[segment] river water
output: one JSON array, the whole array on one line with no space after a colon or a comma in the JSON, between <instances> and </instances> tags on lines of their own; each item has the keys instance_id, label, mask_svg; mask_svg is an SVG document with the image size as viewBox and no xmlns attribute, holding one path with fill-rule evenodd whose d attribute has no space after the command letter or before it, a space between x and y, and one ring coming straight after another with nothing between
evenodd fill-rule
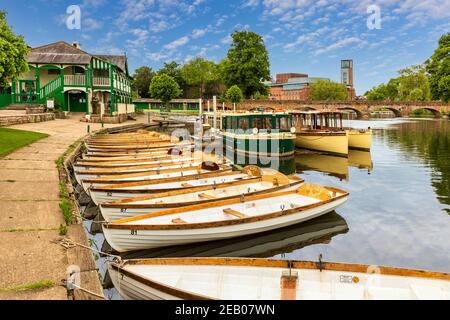
<instances>
[{"instance_id":1,"label":"river water","mask_svg":"<svg viewBox=\"0 0 450 320\"><path fill-rule=\"evenodd\" d=\"M223 256L268 257L316 261L320 253L325 261L342 262L424 269L436 271L450 272L450 121L430 119L394 119L373 121L349 121L346 125L354 127L373 127L373 143L371 152L350 152L348 159L301 151L295 158L281 163L281 170L291 174L293 170L308 183L315 183L342 188L350 193L349 201L335 212L306 223L276 231L238 239L155 250L128 254L125 258L187 256ZM89 236L100 246L103 239L101 234ZM105 290L110 298L118 298L116 290ZM98 264L103 274L105 265L103 259L99 259Z\"/></svg>"}]
</instances>

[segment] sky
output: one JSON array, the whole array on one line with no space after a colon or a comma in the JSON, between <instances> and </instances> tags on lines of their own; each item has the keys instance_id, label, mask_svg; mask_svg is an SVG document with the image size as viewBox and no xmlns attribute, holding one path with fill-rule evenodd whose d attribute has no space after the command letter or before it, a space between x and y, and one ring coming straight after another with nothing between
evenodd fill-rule
<instances>
[{"instance_id":1,"label":"sky","mask_svg":"<svg viewBox=\"0 0 450 320\"><path fill-rule=\"evenodd\" d=\"M354 59L354 80L357 94L361 95L369 89L396 76L398 70L413 65L423 63L433 52L441 35L450 31L450 0L232 0L225 1L211 0L52 0L0 0L0 9L8 12L8 23L16 33L24 36L29 46L34 47L57 41L80 42L82 49L90 53L103 54L127 54L131 71L146 64L156 70L166 62L174 60L182 64L198 55L218 62L225 57L230 46L230 34L235 31L248 30L260 34L263 38L269 53L271 74L290 72L306 73L314 77L325 77L340 82L340 59ZM67 27L67 21L74 22L72 10L67 11L72 4L80 7L80 28Z\"/></svg>"}]
</instances>

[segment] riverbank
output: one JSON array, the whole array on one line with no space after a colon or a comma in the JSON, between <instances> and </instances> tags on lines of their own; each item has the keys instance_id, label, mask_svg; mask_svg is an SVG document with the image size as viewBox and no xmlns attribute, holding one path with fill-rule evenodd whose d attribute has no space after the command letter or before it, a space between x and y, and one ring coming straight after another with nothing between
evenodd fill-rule
<instances>
[{"instance_id":1,"label":"riverbank","mask_svg":"<svg viewBox=\"0 0 450 320\"><path fill-rule=\"evenodd\" d=\"M64 300L68 298L67 291L63 283L69 266L74 265L80 267L81 286L97 293L102 292L96 266L91 251L78 247L66 249L60 245L60 240L66 237L77 243L89 244L82 224L75 224L68 226L66 235L60 235L60 225L66 225L60 208L60 176L56 162L72 144L87 134L87 124L79 121L79 116L75 115L71 119L57 120L50 122L21 124L12 128L43 133L50 136L11 153L0 160L0 200L2 204L0 218L0 254L2 258L0 262L0 299L41 299ZM88 299L89 295L76 291L75 299ZM91 133L101 129L101 124L90 124ZM130 123L105 125L106 128L122 126ZM146 123L147 118L143 116L138 118L138 122Z\"/></svg>"}]
</instances>

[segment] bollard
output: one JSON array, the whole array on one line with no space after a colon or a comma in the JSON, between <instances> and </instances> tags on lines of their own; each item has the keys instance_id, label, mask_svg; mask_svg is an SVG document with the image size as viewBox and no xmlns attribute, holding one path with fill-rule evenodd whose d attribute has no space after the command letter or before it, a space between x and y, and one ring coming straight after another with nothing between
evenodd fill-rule
<instances>
[{"instance_id":1,"label":"bollard","mask_svg":"<svg viewBox=\"0 0 450 320\"><path fill-rule=\"evenodd\" d=\"M87 133L90 133L90 126L88 123L87 128Z\"/></svg>"}]
</instances>

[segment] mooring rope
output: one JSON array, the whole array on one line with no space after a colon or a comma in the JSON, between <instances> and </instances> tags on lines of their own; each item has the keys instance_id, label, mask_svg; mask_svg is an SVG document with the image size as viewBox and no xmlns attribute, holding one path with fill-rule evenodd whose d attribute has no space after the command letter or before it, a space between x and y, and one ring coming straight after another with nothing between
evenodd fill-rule
<instances>
[{"instance_id":1,"label":"mooring rope","mask_svg":"<svg viewBox=\"0 0 450 320\"><path fill-rule=\"evenodd\" d=\"M76 284L71 282L70 285L70 286L74 286L73 287L89 294L98 298L103 299L101 300L106 300L106 298L102 295L96 293L80 286L76 285ZM67 286L67 282L66 281L65 286Z\"/></svg>"},{"instance_id":2,"label":"mooring rope","mask_svg":"<svg viewBox=\"0 0 450 320\"><path fill-rule=\"evenodd\" d=\"M77 246L93 251L106 256L111 257L117 260L117 261L121 261L122 260L120 256L104 252L100 250L95 249L89 246L74 242L73 240L66 238L65 238L60 241L60 245L67 249L73 248Z\"/></svg>"}]
</instances>

